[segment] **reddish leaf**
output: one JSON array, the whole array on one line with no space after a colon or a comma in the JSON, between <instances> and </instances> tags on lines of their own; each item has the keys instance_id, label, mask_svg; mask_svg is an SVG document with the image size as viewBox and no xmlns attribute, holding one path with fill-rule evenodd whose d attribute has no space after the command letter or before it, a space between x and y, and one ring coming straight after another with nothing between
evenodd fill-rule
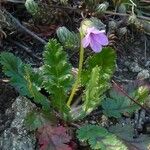
<instances>
[{"instance_id":1,"label":"reddish leaf","mask_svg":"<svg viewBox=\"0 0 150 150\"><path fill-rule=\"evenodd\" d=\"M66 128L65 128L61 126L57 127L53 127L49 125L46 125L42 127L43 128L38 129L38 133L37 136L40 148L40 150L72 150L72 148L68 145L66 144L70 142L71 138L67 133L67 132Z\"/></svg>"}]
</instances>

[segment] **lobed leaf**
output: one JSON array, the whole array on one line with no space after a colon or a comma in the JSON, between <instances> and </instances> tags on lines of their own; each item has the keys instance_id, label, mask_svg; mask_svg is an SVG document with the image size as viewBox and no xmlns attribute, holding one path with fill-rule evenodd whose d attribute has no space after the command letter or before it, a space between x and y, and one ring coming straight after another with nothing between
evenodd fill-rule
<instances>
[{"instance_id":1,"label":"lobed leaf","mask_svg":"<svg viewBox=\"0 0 150 150\"><path fill-rule=\"evenodd\" d=\"M121 118L122 114L130 114L134 112L139 109L139 106L133 102L127 97L120 92L121 91L111 90L111 92L110 90L109 97L105 98L102 102L103 113L109 117ZM145 103L149 96L149 89L147 87L141 86L138 89L131 93L128 94L132 97L132 98L136 100L142 105L144 103Z\"/></svg>"},{"instance_id":2,"label":"lobed leaf","mask_svg":"<svg viewBox=\"0 0 150 150\"><path fill-rule=\"evenodd\" d=\"M133 103L130 99L118 92L114 90L111 90L110 93L110 97L105 98L102 102L103 113L109 117L112 117L119 118L123 115L121 114L126 114L126 113L130 114L132 113L139 108L136 104Z\"/></svg>"},{"instance_id":3,"label":"lobed leaf","mask_svg":"<svg viewBox=\"0 0 150 150\"><path fill-rule=\"evenodd\" d=\"M88 141L88 142L93 150L100 150L98 149L105 150L117 150L115 149L123 150L127 150L127 148L123 143L123 142L118 139L115 135L109 132L104 128L96 125L86 125L82 127L78 130L77 131L77 136L80 141L84 142Z\"/></svg>"}]
</instances>

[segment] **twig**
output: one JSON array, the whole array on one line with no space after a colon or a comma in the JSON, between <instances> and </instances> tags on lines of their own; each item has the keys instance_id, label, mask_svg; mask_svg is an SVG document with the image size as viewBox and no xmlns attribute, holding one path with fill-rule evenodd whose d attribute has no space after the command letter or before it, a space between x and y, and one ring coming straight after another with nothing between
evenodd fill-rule
<instances>
[{"instance_id":1,"label":"twig","mask_svg":"<svg viewBox=\"0 0 150 150\"><path fill-rule=\"evenodd\" d=\"M7 2L16 3L24 4L25 2L26 1L18 0L6 0Z\"/></svg>"},{"instance_id":2,"label":"twig","mask_svg":"<svg viewBox=\"0 0 150 150\"><path fill-rule=\"evenodd\" d=\"M6 10L3 11L12 19L12 21L16 26L16 28L20 28L22 31L23 32L28 34L33 37L33 38L37 40L43 44L45 45L46 43L46 41L41 38L31 31L24 26L14 17Z\"/></svg>"},{"instance_id":3,"label":"twig","mask_svg":"<svg viewBox=\"0 0 150 150\"><path fill-rule=\"evenodd\" d=\"M49 6L49 7L61 9L63 9L67 10L65 9L69 10L74 11L78 13L81 13L81 10L77 8L66 6L52 5Z\"/></svg>"},{"instance_id":4,"label":"twig","mask_svg":"<svg viewBox=\"0 0 150 150\"><path fill-rule=\"evenodd\" d=\"M125 16L129 17L130 15L131 14L118 13L110 11L105 11L105 14L112 15L121 16ZM150 21L150 18L148 17L141 16L137 15L137 18L144 20Z\"/></svg>"},{"instance_id":5,"label":"twig","mask_svg":"<svg viewBox=\"0 0 150 150\"><path fill-rule=\"evenodd\" d=\"M50 5L50 7L54 8L65 9L73 11L79 14L83 13L82 12L79 8L69 7L54 5ZM105 11L105 14L112 15L122 16L126 16L128 17L131 15L129 14L120 13L109 11ZM150 18L148 17L141 16L137 15L137 18L145 20L150 21Z\"/></svg>"},{"instance_id":6,"label":"twig","mask_svg":"<svg viewBox=\"0 0 150 150\"><path fill-rule=\"evenodd\" d=\"M129 96L122 87L120 87L113 79L112 82L122 93L132 101L143 109L147 111L145 112L148 112L149 115L150 113L149 112L145 107L139 103L138 102L138 101Z\"/></svg>"},{"instance_id":7,"label":"twig","mask_svg":"<svg viewBox=\"0 0 150 150\"><path fill-rule=\"evenodd\" d=\"M145 63L147 60L147 41L145 36L144 47L144 53Z\"/></svg>"}]
</instances>

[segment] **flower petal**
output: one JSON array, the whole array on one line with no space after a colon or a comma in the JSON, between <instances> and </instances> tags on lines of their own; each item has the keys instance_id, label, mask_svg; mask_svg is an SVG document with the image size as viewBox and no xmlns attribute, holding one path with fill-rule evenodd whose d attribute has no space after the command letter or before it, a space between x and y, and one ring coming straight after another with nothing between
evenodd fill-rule
<instances>
[{"instance_id":1,"label":"flower petal","mask_svg":"<svg viewBox=\"0 0 150 150\"><path fill-rule=\"evenodd\" d=\"M88 34L82 39L81 43L82 41L82 45L85 49L90 43L90 35Z\"/></svg>"},{"instance_id":2,"label":"flower petal","mask_svg":"<svg viewBox=\"0 0 150 150\"><path fill-rule=\"evenodd\" d=\"M101 52L102 48L101 44L96 41L94 41L91 37L91 40L90 45L92 50L96 53Z\"/></svg>"},{"instance_id":3,"label":"flower petal","mask_svg":"<svg viewBox=\"0 0 150 150\"><path fill-rule=\"evenodd\" d=\"M107 37L104 33L100 33L98 34L92 34L92 39L101 44L102 45L106 46L106 44L107 46L109 42Z\"/></svg>"}]
</instances>

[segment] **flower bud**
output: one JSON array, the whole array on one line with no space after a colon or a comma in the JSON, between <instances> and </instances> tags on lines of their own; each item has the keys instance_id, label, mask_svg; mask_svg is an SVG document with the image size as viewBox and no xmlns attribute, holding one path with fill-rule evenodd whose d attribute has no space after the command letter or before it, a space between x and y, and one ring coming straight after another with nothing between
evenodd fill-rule
<instances>
[{"instance_id":1,"label":"flower bud","mask_svg":"<svg viewBox=\"0 0 150 150\"><path fill-rule=\"evenodd\" d=\"M36 15L39 11L39 7L37 3L33 0L26 0L25 5L26 8L28 12L32 14L32 15Z\"/></svg>"},{"instance_id":2,"label":"flower bud","mask_svg":"<svg viewBox=\"0 0 150 150\"><path fill-rule=\"evenodd\" d=\"M127 28L125 27L121 27L123 28L119 28L118 31L119 36L124 36L127 32Z\"/></svg>"},{"instance_id":3,"label":"flower bud","mask_svg":"<svg viewBox=\"0 0 150 150\"><path fill-rule=\"evenodd\" d=\"M117 27L117 25L115 21L113 20L111 21L109 21L108 26L109 30L112 31L110 30L115 30Z\"/></svg>"},{"instance_id":4,"label":"flower bud","mask_svg":"<svg viewBox=\"0 0 150 150\"><path fill-rule=\"evenodd\" d=\"M83 34L85 35L87 31L88 28L94 27L99 30L105 30L105 26L99 19L92 17L93 18L83 20L81 23L80 30L82 33Z\"/></svg>"},{"instance_id":5,"label":"flower bud","mask_svg":"<svg viewBox=\"0 0 150 150\"><path fill-rule=\"evenodd\" d=\"M100 13L104 13L107 9L109 5L109 3L108 2L104 2L100 4L99 4L96 9L97 12Z\"/></svg>"},{"instance_id":6,"label":"flower bud","mask_svg":"<svg viewBox=\"0 0 150 150\"><path fill-rule=\"evenodd\" d=\"M66 41L66 38L68 38L68 34L70 34L70 32L67 28L63 26L64 27L59 27L56 32L58 37L60 41L61 43L62 41L62 43Z\"/></svg>"},{"instance_id":7,"label":"flower bud","mask_svg":"<svg viewBox=\"0 0 150 150\"><path fill-rule=\"evenodd\" d=\"M126 7L125 4L121 3L119 7L118 8L118 12L120 13L124 13L125 15L126 11Z\"/></svg>"}]
</instances>

